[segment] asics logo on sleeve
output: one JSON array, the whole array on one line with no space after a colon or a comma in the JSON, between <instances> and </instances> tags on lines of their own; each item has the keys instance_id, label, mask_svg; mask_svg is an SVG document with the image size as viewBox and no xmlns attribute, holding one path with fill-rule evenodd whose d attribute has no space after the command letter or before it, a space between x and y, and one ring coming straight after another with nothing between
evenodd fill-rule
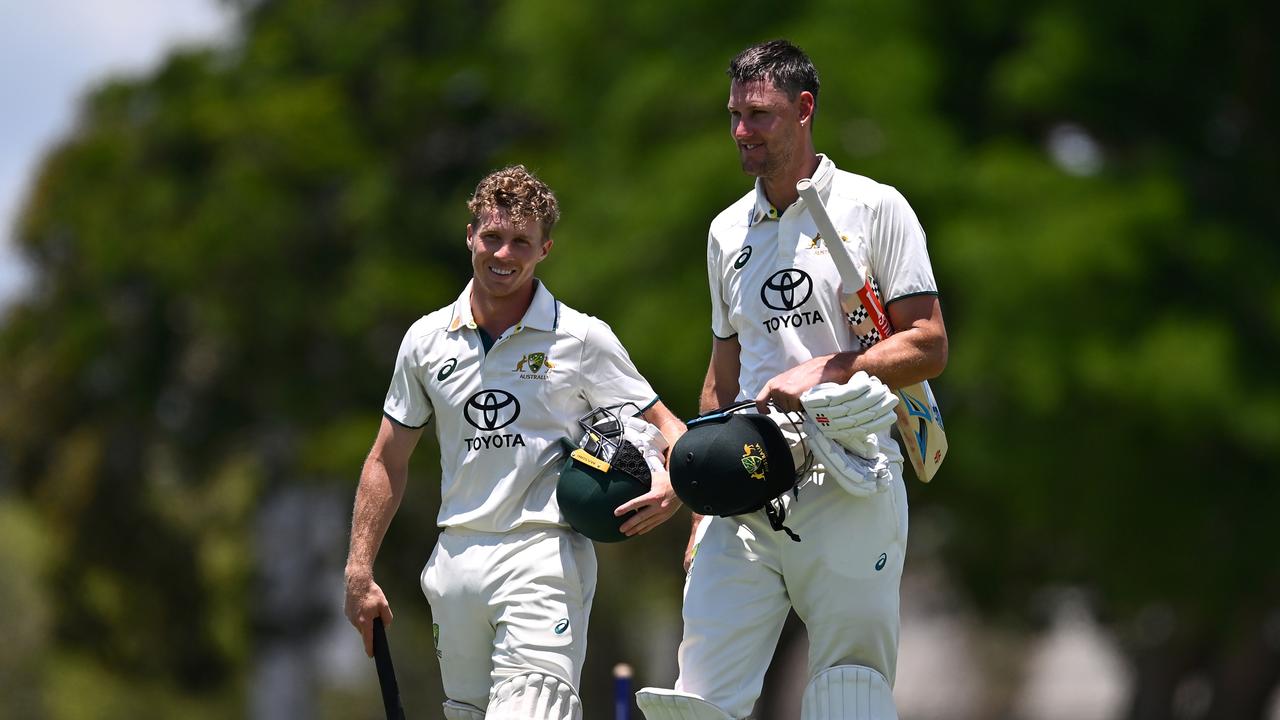
<instances>
[{"instance_id":1,"label":"asics logo on sleeve","mask_svg":"<svg viewBox=\"0 0 1280 720\"><path fill-rule=\"evenodd\" d=\"M437 380L442 382L448 378L453 372L456 369L458 362L456 358L451 358L443 364L437 374Z\"/></svg>"}]
</instances>

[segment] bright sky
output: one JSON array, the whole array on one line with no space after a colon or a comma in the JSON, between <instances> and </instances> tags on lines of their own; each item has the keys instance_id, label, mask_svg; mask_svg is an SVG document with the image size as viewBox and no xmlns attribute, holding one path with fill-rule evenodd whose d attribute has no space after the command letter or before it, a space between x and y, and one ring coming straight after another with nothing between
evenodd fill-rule
<instances>
[{"instance_id":1,"label":"bright sky","mask_svg":"<svg viewBox=\"0 0 1280 720\"><path fill-rule=\"evenodd\" d=\"M109 75L144 73L155 66L174 45L216 43L230 33L234 15L216 0L0 0L0 309L21 293L29 275L12 249L13 225L42 154L72 126L82 94Z\"/></svg>"}]
</instances>

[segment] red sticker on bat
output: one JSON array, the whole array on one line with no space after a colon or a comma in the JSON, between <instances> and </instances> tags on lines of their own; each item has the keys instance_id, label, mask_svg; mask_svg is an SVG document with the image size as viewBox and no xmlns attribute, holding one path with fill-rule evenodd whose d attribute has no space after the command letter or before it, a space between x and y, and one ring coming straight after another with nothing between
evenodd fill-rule
<instances>
[{"instance_id":1,"label":"red sticker on bat","mask_svg":"<svg viewBox=\"0 0 1280 720\"><path fill-rule=\"evenodd\" d=\"M875 293L870 278L864 282L864 287L856 293L869 315L871 321L880 334L882 339L890 336L893 332L888 316Z\"/></svg>"}]
</instances>

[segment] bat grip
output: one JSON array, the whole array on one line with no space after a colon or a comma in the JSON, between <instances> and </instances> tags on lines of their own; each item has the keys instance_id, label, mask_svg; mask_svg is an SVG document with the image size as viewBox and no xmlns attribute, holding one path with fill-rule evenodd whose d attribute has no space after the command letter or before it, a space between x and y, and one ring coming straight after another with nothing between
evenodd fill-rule
<instances>
[{"instance_id":1,"label":"bat grip","mask_svg":"<svg viewBox=\"0 0 1280 720\"><path fill-rule=\"evenodd\" d=\"M842 236L837 229L817 189L809 178L804 178L797 183L796 188L799 195L803 199L816 228L823 239L829 255L836 266L842 283L846 292L854 292L865 284L865 279L858 269L843 242Z\"/></svg>"},{"instance_id":2,"label":"bat grip","mask_svg":"<svg viewBox=\"0 0 1280 720\"><path fill-rule=\"evenodd\" d=\"M404 720L404 711L401 703L399 691L385 630L381 617L376 617L373 621L373 642L374 656L382 697L388 720Z\"/></svg>"}]
</instances>

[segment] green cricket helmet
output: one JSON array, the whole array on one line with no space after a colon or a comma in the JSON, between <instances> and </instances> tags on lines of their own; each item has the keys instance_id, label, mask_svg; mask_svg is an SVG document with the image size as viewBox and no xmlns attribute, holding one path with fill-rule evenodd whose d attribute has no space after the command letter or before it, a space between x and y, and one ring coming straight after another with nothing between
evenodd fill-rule
<instances>
[{"instance_id":1,"label":"green cricket helmet","mask_svg":"<svg viewBox=\"0 0 1280 720\"><path fill-rule=\"evenodd\" d=\"M799 471L790 445L775 420L752 411L753 401L744 401L690 420L687 424L688 430L677 442L672 451L669 467L673 488L682 501L696 513L723 517L755 512L796 486Z\"/></svg>"},{"instance_id":2,"label":"green cricket helmet","mask_svg":"<svg viewBox=\"0 0 1280 720\"><path fill-rule=\"evenodd\" d=\"M582 438L578 443L563 437L561 444L566 453L557 484L557 498L562 514L573 529L590 539L600 542L617 542L630 539L618 529L635 511L619 516L613 515L617 507L649 491L651 484L651 471L639 449L623 437L623 425L620 418L610 408L598 408L580 419L579 424L585 429Z\"/></svg>"}]
</instances>

